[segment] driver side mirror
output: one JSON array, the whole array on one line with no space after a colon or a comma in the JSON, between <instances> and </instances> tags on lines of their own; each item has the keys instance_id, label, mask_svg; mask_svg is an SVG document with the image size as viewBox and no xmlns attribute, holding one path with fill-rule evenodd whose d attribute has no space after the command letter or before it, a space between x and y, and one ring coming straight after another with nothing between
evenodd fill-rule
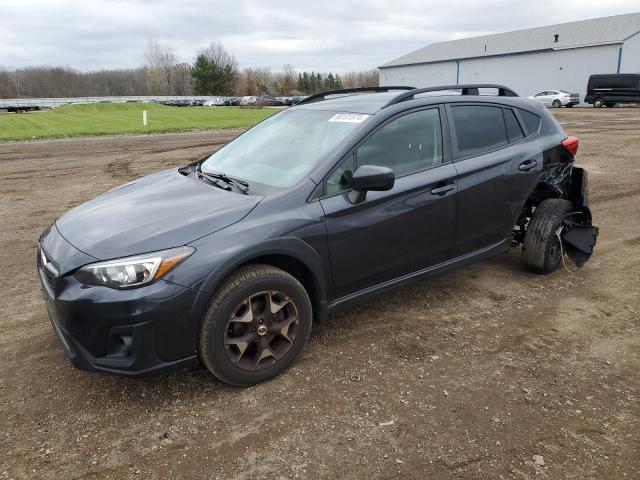
<instances>
[{"instance_id":1,"label":"driver side mirror","mask_svg":"<svg viewBox=\"0 0 640 480\"><path fill-rule=\"evenodd\" d=\"M393 188L395 181L395 174L392 169L387 167L368 165L362 165L357 169L353 175L352 184L352 189L348 195L350 201L355 204L364 200L367 191L387 191Z\"/></svg>"}]
</instances>

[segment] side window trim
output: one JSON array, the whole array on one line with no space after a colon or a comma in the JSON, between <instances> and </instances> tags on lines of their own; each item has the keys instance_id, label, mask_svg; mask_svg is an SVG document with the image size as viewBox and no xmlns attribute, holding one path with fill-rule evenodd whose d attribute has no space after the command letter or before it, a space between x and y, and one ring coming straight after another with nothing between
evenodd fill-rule
<instances>
[{"instance_id":1,"label":"side window trim","mask_svg":"<svg viewBox=\"0 0 640 480\"><path fill-rule=\"evenodd\" d=\"M452 146L448 121L444 104L435 104L403 111L396 114L381 123L371 130L363 137L344 155L335 164L323 178L317 194L312 195L312 201L319 200L345 194L351 190L344 190L327 195L327 181L345 162L349 161L349 157L353 156L357 165L356 150L363 144L386 125L403 116L421 111L437 109L439 114L442 145L442 163L404 175L395 178L401 178L437 168L452 162L453 158L451 147Z\"/></svg>"}]
</instances>

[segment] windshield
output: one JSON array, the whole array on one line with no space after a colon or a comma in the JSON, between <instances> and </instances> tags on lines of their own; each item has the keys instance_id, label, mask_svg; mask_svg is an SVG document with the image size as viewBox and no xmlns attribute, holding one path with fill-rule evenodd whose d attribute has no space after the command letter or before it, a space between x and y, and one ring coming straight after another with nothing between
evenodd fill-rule
<instances>
[{"instance_id":1,"label":"windshield","mask_svg":"<svg viewBox=\"0 0 640 480\"><path fill-rule=\"evenodd\" d=\"M210 156L201 166L202 171L223 173L228 176L281 189L290 187L303 178L329 151L340 143L347 135L358 127L368 116L363 114L338 113L333 111L322 111L297 109L284 111L260 123Z\"/></svg>"}]
</instances>

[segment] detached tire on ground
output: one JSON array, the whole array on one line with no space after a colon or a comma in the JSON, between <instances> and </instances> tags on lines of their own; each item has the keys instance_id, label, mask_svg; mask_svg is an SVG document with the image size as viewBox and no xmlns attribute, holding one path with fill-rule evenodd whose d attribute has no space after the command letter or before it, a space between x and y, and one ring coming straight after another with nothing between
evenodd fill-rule
<instances>
[{"instance_id":1,"label":"detached tire on ground","mask_svg":"<svg viewBox=\"0 0 640 480\"><path fill-rule=\"evenodd\" d=\"M541 274L548 274L556 270L562 261L562 253L561 245L556 233L565 215L573 209L571 201L560 199L548 199L541 202L536 209L526 231L522 251L522 260L525 266L533 272Z\"/></svg>"},{"instance_id":2,"label":"detached tire on ground","mask_svg":"<svg viewBox=\"0 0 640 480\"><path fill-rule=\"evenodd\" d=\"M246 386L264 381L277 375L289 367L304 347L311 331L312 319L312 306L307 292L297 279L283 270L270 265L255 264L242 267L228 277L214 294L201 325L199 339L199 355L202 362L211 373L224 382L238 386Z\"/></svg>"}]
</instances>

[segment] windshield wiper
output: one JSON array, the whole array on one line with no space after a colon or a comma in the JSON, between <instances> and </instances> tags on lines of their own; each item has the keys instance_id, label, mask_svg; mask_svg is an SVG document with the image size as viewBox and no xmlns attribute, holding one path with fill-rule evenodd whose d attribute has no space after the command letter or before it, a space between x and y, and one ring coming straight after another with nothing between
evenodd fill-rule
<instances>
[{"instance_id":1,"label":"windshield wiper","mask_svg":"<svg viewBox=\"0 0 640 480\"><path fill-rule=\"evenodd\" d=\"M217 181L221 181L229 185L234 185L238 189L245 194L249 195L249 184L245 181L228 176L222 173L205 173L199 167L196 171L197 175L219 185Z\"/></svg>"}]
</instances>

